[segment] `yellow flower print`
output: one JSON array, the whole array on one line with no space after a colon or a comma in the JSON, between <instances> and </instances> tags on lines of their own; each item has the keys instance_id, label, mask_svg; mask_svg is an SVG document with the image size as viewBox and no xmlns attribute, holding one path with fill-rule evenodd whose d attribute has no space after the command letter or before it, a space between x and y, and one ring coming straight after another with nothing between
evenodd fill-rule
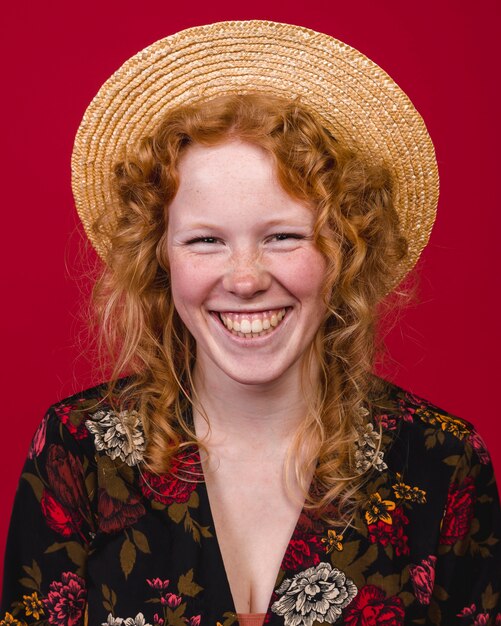
<instances>
[{"instance_id":1,"label":"yellow flower print","mask_svg":"<svg viewBox=\"0 0 501 626\"><path fill-rule=\"evenodd\" d=\"M417 487L412 487L403 482L400 474L397 474L397 482L392 486L397 500L404 500L408 502L414 502L422 504L426 502L426 492L422 490Z\"/></svg>"},{"instance_id":2,"label":"yellow flower print","mask_svg":"<svg viewBox=\"0 0 501 626\"><path fill-rule=\"evenodd\" d=\"M26 615L28 616L33 615L35 620L39 620L42 614L44 614L43 605L35 591L31 596L25 595L23 597L23 603Z\"/></svg>"},{"instance_id":3,"label":"yellow flower print","mask_svg":"<svg viewBox=\"0 0 501 626\"><path fill-rule=\"evenodd\" d=\"M397 500L410 500L411 487L403 482L399 482L393 485L393 489Z\"/></svg>"},{"instance_id":4,"label":"yellow flower print","mask_svg":"<svg viewBox=\"0 0 501 626\"><path fill-rule=\"evenodd\" d=\"M427 410L423 410L418 413L422 419L431 424L438 425L442 431L451 433L459 439L462 439L469 436L471 432L470 428L461 420L447 415Z\"/></svg>"},{"instance_id":5,"label":"yellow flower print","mask_svg":"<svg viewBox=\"0 0 501 626\"><path fill-rule=\"evenodd\" d=\"M383 500L378 492L376 492L370 496L365 515L365 518L368 524L373 524L380 520L388 524L392 525L392 519L389 511L394 510L396 506L395 502L388 500Z\"/></svg>"},{"instance_id":6,"label":"yellow flower print","mask_svg":"<svg viewBox=\"0 0 501 626\"><path fill-rule=\"evenodd\" d=\"M0 622L0 626L26 626L26 622L21 622L15 618L9 613L7 611L4 617Z\"/></svg>"},{"instance_id":7,"label":"yellow flower print","mask_svg":"<svg viewBox=\"0 0 501 626\"><path fill-rule=\"evenodd\" d=\"M339 534L335 531L330 529L327 532L327 537L323 537L321 540L322 543L326 544L326 552L327 554L331 553L334 549L338 551L343 551L343 545L342 543L343 539L343 534Z\"/></svg>"},{"instance_id":8,"label":"yellow flower print","mask_svg":"<svg viewBox=\"0 0 501 626\"><path fill-rule=\"evenodd\" d=\"M450 432L458 438L462 439L470 434L470 430L462 421L452 417L440 414L437 414L435 417L436 421L440 426L442 430L446 432Z\"/></svg>"}]
</instances>

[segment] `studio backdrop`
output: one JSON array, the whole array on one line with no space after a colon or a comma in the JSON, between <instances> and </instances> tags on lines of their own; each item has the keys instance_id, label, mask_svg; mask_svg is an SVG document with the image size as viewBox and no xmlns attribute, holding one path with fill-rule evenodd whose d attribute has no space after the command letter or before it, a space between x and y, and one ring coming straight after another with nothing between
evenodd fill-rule
<instances>
[{"instance_id":1,"label":"studio backdrop","mask_svg":"<svg viewBox=\"0 0 501 626\"><path fill-rule=\"evenodd\" d=\"M499 479L501 471L501 448L499 429L500 280L499 125L499 3L494 0L407 3L400 0L339 2L329 1L293 4L275 1L187 3L80 0L55 2L13 2L3 10L2 131L1 137L2 183L2 389L0 473L1 477L0 553L3 549L14 493L33 432L50 404L100 380L99 365L89 333L88 303L97 256L87 245L75 211L70 186L70 161L73 139L84 111L102 83L131 55L156 40L187 27L223 20L265 19L301 25L330 34L356 48L383 67L408 95L423 117L435 144L442 185L436 224L417 268L420 275L415 301L400 314L387 338L388 352L380 368L382 373L403 387L474 423L490 448Z\"/></svg>"}]
</instances>

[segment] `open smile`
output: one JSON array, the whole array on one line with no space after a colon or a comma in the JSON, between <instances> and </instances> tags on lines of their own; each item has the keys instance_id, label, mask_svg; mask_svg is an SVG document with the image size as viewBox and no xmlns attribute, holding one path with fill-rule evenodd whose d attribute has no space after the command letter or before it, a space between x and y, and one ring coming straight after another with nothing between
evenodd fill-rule
<instances>
[{"instance_id":1,"label":"open smile","mask_svg":"<svg viewBox=\"0 0 501 626\"><path fill-rule=\"evenodd\" d=\"M214 312L221 323L232 335L248 339L251 338L261 337L273 333L282 322L291 306L279 309L275 309L257 312L247 312L239 313L227 311L223 312Z\"/></svg>"}]
</instances>

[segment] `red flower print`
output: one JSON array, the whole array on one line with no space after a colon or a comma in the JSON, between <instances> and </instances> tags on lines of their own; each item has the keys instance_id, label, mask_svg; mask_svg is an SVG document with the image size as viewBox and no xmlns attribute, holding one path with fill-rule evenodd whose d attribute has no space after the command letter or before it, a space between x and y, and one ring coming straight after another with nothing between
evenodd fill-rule
<instances>
[{"instance_id":1,"label":"red flower print","mask_svg":"<svg viewBox=\"0 0 501 626\"><path fill-rule=\"evenodd\" d=\"M394 546L397 556L405 555L409 554L408 538L404 531L404 526L408 524L409 520L405 515L401 507L397 507L391 512L392 524L388 524L380 520L373 524L368 525L369 538L372 543L379 543L384 546L390 544Z\"/></svg>"},{"instance_id":2,"label":"red flower print","mask_svg":"<svg viewBox=\"0 0 501 626\"><path fill-rule=\"evenodd\" d=\"M110 496L104 489L100 488L98 494L99 528L105 533L111 533L122 530L130 526L136 522L145 514L145 507L141 504L139 496L134 495L129 495L128 499L124 502Z\"/></svg>"},{"instance_id":3,"label":"red flower print","mask_svg":"<svg viewBox=\"0 0 501 626\"><path fill-rule=\"evenodd\" d=\"M61 445L54 444L50 446L47 458L47 474L49 485L59 501L67 507L73 510L77 510L81 508L85 499L84 495L85 491L83 469L80 460L76 458Z\"/></svg>"},{"instance_id":4,"label":"red flower print","mask_svg":"<svg viewBox=\"0 0 501 626\"><path fill-rule=\"evenodd\" d=\"M325 554L325 549L321 542L321 536L325 531L322 523L313 515L303 512L300 516L293 536L287 548L283 561L283 569L288 570L295 571L299 569L305 569L320 564L320 554Z\"/></svg>"},{"instance_id":5,"label":"red flower print","mask_svg":"<svg viewBox=\"0 0 501 626\"><path fill-rule=\"evenodd\" d=\"M422 560L420 565L410 565L409 569L414 591L416 598L420 604L427 605L430 603L435 577L435 566L437 559L435 555L430 555L430 556Z\"/></svg>"},{"instance_id":6,"label":"red flower print","mask_svg":"<svg viewBox=\"0 0 501 626\"><path fill-rule=\"evenodd\" d=\"M497 613L495 622L495 626L501 626L501 613Z\"/></svg>"},{"instance_id":7,"label":"red flower print","mask_svg":"<svg viewBox=\"0 0 501 626\"><path fill-rule=\"evenodd\" d=\"M195 615L197 616L193 616L190 618L185 620L188 624L190 626L200 626L201 619L201 615Z\"/></svg>"},{"instance_id":8,"label":"red flower print","mask_svg":"<svg viewBox=\"0 0 501 626\"><path fill-rule=\"evenodd\" d=\"M490 456L482 437L474 430L470 432L467 440L471 445L475 451L478 457L481 464L486 464L490 463Z\"/></svg>"},{"instance_id":9,"label":"red flower print","mask_svg":"<svg viewBox=\"0 0 501 626\"><path fill-rule=\"evenodd\" d=\"M49 623L58 626L78 626L81 622L81 618L85 607L86 593L85 584L84 580L74 573L68 572L64 572L62 576L61 582L55 581L50 584L48 596L44 601L45 606L49 614Z\"/></svg>"},{"instance_id":10,"label":"red flower print","mask_svg":"<svg viewBox=\"0 0 501 626\"><path fill-rule=\"evenodd\" d=\"M310 537L291 539L283 560L283 569L296 571L295 570L307 568L318 564L320 561L317 551L320 550L317 537L311 536Z\"/></svg>"},{"instance_id":11,"label":"red flower print","mask_svg":"<svg viewBox=\"0 0 501 626\"><path fill-rule=\"evenodd\" d=\"M463 539L469 532L473 514L473 510L475 499L475 488L472 477L467 477L461 485L453 484L450 486L446 508L442 522L441 531L440 543L449 545Z\"/></svg>"},{"instance_id":12,"label":"red flower print","mask_svg":"<svg viewBox=\"0 0 501 626\"><path fill-rule=\"evenodd\" d=\"M184 451L177 455L173 462L169 473L160 475L154 474L144 470L141 477L141 487L142 491L145 496L163 504L182 503L187 502L191 494L196 487L196 483L200 481L202 477L199 456L191 451Z\"/></svg>"},{"instance_id":13,"label":"red flower print","mask_svg":"<svg viewBox=\"0 0 501 626\"><path fill-rule=\"evenodd\" d=\"M483 613L477 615L473 624L473 626L487 626L487 625L489 621L489 614Z\"/></svg>"},{"instance_id":14,"label":"red flower print","mask_svg":"<svg viewBox=\"0 0 501 626\"><path fill-rule=\"evenodd\" d=\"M358 594L344 611L344 622L346 626L404 626L404 610L402 600L396 596L387 597L383 590L373 585L367 585L360 589Z\"/></svg>"},{"instance_id":15,"label":"red flower print","mask_svg":"<svg viewBox=\"0 0 501 626\"><path fill-rule=\"evenodd\" d=\"M47 422L48 418L46 416L39 425L36 431L31 444L28 455L28 458L32 460L38 456L44 448L46 437Z\"/></svg>"},{"instance_id":16,"label":"red flower print","mask_svg":"<svg viewBox=\"0 0 501 626\"><path fill-rule=\"evenodd\" d=\"M71 414L79 408L77 406L65 405L55 406L55 411L61 421L72 435L78 440L83 439L89 436L89 433L85 425L84 413L82 411L82 416L80 419L76 418Z\"/></svg>"},{"instance_id":17,"label":"red flower print","mask_svg":"<svg viewBox=\"0 0 501 626\"><path fill-rule=\"evenodd\" d=\"M154 615L154 626L164 626L164 618L160 617L156 612Z\"/></svg>"},{"instance_id":18,"label":"red flower print","mask_svg":"<svg viewBox=\"0 0 501 626\"><path fill-rule=\"evenodd\" d=\"M81 524L81 519L71 512L55 499L52 493L46 489L44 489L40 503L42 512L49 527L59 534L68 537L77 532Z\"/></svg>"}]
</instances>

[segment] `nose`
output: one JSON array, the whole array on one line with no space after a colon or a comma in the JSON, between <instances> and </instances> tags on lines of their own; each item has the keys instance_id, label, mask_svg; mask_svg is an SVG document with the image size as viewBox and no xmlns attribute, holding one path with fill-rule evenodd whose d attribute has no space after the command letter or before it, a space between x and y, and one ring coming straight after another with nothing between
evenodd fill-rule
<instances>
[{"instance_id":1,"label":"nose","mask_svg":"<svg viewBox=\"0 0 501 626\"><path fill-rule=\"evenodd\" d=\"M223 277L223 285L224 289L242 298L249 299L267 290L271 284L271 276L268 270L265 268L260 259L248 254L234 254L228 267Z\"/></svg>"}]
</instances>

